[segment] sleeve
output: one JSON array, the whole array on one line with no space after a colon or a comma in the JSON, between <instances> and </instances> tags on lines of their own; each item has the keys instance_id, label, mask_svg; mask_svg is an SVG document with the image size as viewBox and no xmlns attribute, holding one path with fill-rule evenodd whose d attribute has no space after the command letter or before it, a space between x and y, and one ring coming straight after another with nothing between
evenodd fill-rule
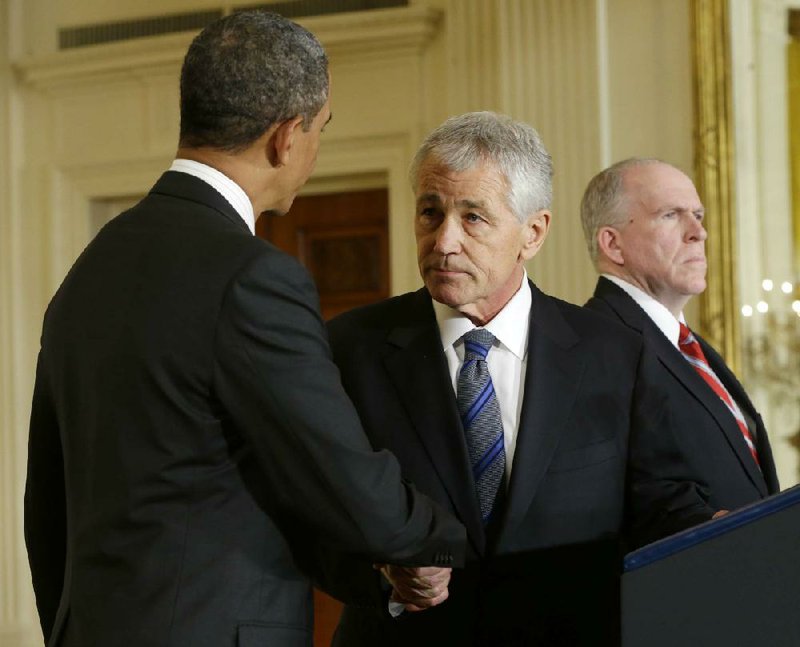
<instances>
[{"instance_id":1,"label":"sleeve","mask_svg":"<svg viewBox=\"0 0 800 647\"><path fill-rule=\"evenodd\" d=\"M333 549L379 563L452 566L463 563L465 531L457 521L401 479L398 461L388 451L374 452L361 427L357 413L345 393L331 355L315 289L308 273L292 257L268 251L257 256L232 282L222 306L215 343L215 390L229 416L253 446L263 471L278 524L284 517L302 525Z\"/></svg>"},{"instance_id":2,"label":"sleeve","mask_svg":"<svg viewBox=\"0 0 800 647\"><path fill-rule=\"evenodd\" d=\"M631 550L711 519L715 511L708 503L709 499L708 485L691 468L691 463L686 457L673 429L672 407L679 405L670 400L669 394L659 379L659 372L663 370L654 354L646 349L641 353L633 399L634 408L629 450L628 487L628 537Z\"/></svg>"},{"instance_id":3,"label":"sleeve","mask_svg":"<svg viewBox=\"0 0 800 647\"><path fill-rule=\"evenodd\" d=\"M24 502L24 533L41 627L46 641L51 633L62 594L66 556L66 506L63 457L58 424L50 395L42 357L40 352L33 397L29 436L27 474Z\"/></svg>"}]
</instances>

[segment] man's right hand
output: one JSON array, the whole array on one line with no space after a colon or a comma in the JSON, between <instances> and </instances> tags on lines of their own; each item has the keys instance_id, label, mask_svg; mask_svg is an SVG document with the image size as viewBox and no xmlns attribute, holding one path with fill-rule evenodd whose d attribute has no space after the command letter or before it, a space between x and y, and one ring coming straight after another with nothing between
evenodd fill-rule
<instances>
[{"instance_id":1,"label":"man's right hand","mask_svg":"<svg viewBox=\"0 0 800 647\"><path fill-rule=\"evenodd\" d=\"M394 588L390 600L404 605L406 611L414 612L424 610L436 606L448 598L448 585L450 580L452 569L439 567L403 567L388 565L375 565Z\"/></svg>"}]
</instances>

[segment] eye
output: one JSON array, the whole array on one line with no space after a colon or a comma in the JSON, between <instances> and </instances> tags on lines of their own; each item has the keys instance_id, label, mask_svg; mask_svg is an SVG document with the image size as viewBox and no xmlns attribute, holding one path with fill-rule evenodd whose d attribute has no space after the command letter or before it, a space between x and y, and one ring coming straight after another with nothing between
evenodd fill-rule
<instances>
[{"instance_id":1,"label":"eye","mask_svg":"<svg viewBox=\"0 0 800 647\"><path fill-rule=\"evenodd\" d=\"M464 219L469 223L475 223L482 222L484 219L479 215L475 213L472 212L465 214Z\"/></svg>"},{"instance_id":2,"label":"eye","mask_svg":"<svg viewBox=\"0 0 800 647\"><path fill-rule=\"evenodd\" d=\"M705 215L703 211L697 211L693 213L695 218L698 222L702 222L704 219L704 215Z\"/></svg>"},{"instance_id":3,"label":"eye","mask_svg":"<svg viewBox=\"0 0 800 647\"><path fill-rule=\"evenodd\" d=\"M672 218L676 217L677 213L676 211L672 210L663 213L663 217L666 218L672 219Z\"/></svg>"},{"instance_id":4,"label":"eye","mask_svg":"<svg viewBox=\"0 0 800 647\"><path fill-rule=\"evenodd\" d=\"M426 207L420 207L417 214L417 220L420 226L427 227L435 227L440 219L440 211L435 207L430 206Z\"/></svg>"}]
</instances>

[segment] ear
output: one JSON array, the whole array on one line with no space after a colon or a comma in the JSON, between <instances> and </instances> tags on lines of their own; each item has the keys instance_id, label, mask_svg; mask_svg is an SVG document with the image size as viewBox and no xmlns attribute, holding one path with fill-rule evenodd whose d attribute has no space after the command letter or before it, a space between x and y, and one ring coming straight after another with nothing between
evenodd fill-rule
<instances>
[{"instance_id":1,"label":"ear","mask_svg":"<svg viewBox=\"0 0 800 647\"><path fill-rule=\"evenodd\" d=\"M624 265L624 258L621 233L615 228L608 226L604 226L599 229L597 233L598 257L601 258L605 257L614 264L620 266Z\"/></svg>"},{"instance_id":2,"label":"ear","mask_svg":"<svg viewBox=\"0 0 800 647\"><path fill-rule=\"evenodd\" d=\"M290 161L292 151L298 131L302 129L303 118L300 115L284 121L277 125L270 139L270 149L268 153L269 162L274 166L282 166L286 164Z\"/></svg>"},{"instance_id":3,"label":"ear","mask_svg":"<svg viewBox=\"0 0 800 647\"><path fill-rule=\"evenodd\" d=\"M547 210L540 210L529 216L523 225L523 244L519 255L524 262L534 257L541 247L548 233L551 217L551 213Z\"/></svg>"}]
</instances>

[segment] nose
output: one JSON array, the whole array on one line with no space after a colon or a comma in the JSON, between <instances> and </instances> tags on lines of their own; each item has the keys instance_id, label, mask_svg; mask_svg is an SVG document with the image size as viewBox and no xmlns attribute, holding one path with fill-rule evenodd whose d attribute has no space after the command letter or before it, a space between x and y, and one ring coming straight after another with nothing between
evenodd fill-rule
<instances>
[{"instance_id":1,"label":"nose","mask_svg":"<svg viewBox=\"0 0 800 647\"><path fill-rule=\"evenodd\" d=\"M703 225L702 221L693 216L690 216L690 221L691 223L688 228L688 236L691 241L705 241L707 238L707 232Z\"/></svg>"},{"instance_id":2,"label":"nose","mask_svg":"<svg viewBox=\"0 0 800 647\"><path fill-rule=\"evenodd\" d=\"M435 233L435 238L434 251L440 254L445 255L456 253L460 251L463 232L459 220L453 217L444 217L441 222Z\"/></svg>"}]
</instances>

